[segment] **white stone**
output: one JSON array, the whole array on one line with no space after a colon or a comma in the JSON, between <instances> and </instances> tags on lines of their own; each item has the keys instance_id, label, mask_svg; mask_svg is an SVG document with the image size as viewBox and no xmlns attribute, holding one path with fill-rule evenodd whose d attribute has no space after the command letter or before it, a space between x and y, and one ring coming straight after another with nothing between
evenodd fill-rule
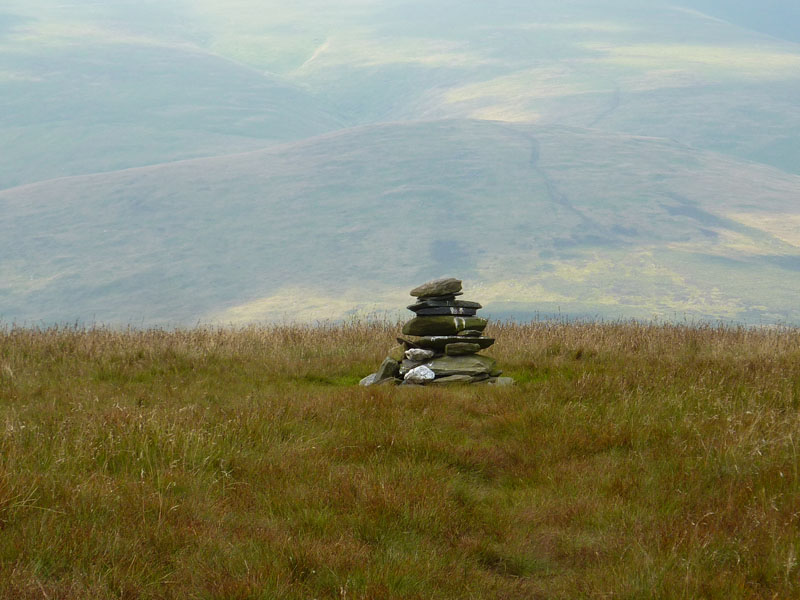
<instances>
[{"instance_id":1,"label":"white stone","mask_svg":"<svg viewBox=\"0 0 800 600\"><path fill-rule=\"evenodd\" d=\"M405 374L404 379L412 383L421 384L431 381L435 378L435 374L429 367L422 365L409 371Z\"/></svg>"},{"instance_id":2,"label":"white stone","mask_svg":"<svg viewBox=\"0 0 800 600\"><path fill-rule=\"evenodd\" d=\"M425 361L430 359L434 357L435 353L433 350L416 348L413 348L405 351L405 357L410 360L417 361Z\"/></svg>"}]
</instances>

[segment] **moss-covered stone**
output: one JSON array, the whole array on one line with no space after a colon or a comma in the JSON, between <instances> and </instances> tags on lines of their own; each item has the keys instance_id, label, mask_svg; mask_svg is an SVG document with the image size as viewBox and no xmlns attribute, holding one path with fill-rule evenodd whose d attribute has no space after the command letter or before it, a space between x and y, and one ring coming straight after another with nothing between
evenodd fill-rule
<instances>
[{"instance_id":1,"label":"moss-covered stone","mask_svg":"<svg viewBox=\"0 0 800 600\"><path fill-rule=\"evenodd\" d=\"M438 351L443 352L446 346L450 344L466 342L478 344L482 350L494 345L495 339L487 337L473 337L467 338L455 336L426 336L415 338L409 342L416 347L432 349Z\"/></svg>"},{"instance_id":2,"label":"moss-covered stone","mask_svg":"<svg viewBox=\"0 0 800 600\"><path fill-rule=\"evenodd\" d=\"M398 362L390 357L387 357L383 362L375 375L375 382L389 378L393 378L399 376L400 366Z\"/></svg>"},{"instance_id":3,"label":"moss-covered stone","mask_svg":"<svg viewBox=\"0 0 800 600\"><path fill-rule=\"evenodd\" d=\"M403 346L397 345L388 353L388 357L394 360L399 363L406 357L404 355L405 349Z\"/></svg>"},{"instance_id":4,"label":"moss-covered stone","mask_svg":"<svg viewBox=\"0 0 800 600\"><path fill-rule=\"evenodd\" d=\"M481 350L481 344L462 342L446 344L444 351L447 356L457 356L475 354Z\"/></svg>"},{"instance_id":5,"label":"moss-covered stone","mask_svg":"<svg viewBox=\"0 0 800 600\"><path fill-rule=\"evenodd\" d=\"M463 330L465 331L461 331L456 334L460 337L465 337L469 338L474 337L479 337L483 336L481 331L473 330Z\"/></svg>"},{"instance_id":6,"label":"moss-covered stone","mask_svg":"<svg viewBox=\"0 0 800 600\"><path fill-rule=\"evenodd\" d=\"M487 326L487 320L479 317L439 316L419 316L406 323L403 328L402 332L407 335L426 336L442 336L455 335L459 332L465 330L474 330L481 331Z\"/></svg>"}]
</instances>

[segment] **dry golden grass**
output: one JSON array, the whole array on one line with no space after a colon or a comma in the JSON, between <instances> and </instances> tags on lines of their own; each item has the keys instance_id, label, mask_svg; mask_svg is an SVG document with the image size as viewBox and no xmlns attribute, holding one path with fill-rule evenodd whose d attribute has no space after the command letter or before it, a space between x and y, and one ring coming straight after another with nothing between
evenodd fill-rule
<instances>
[{"instance_id":1,"label":"dry golden grass","mask_svg":"<svg viewBox=\"0 0 800 600\"><path fill-rule=\"evenodd\" d=\"M533 323L490 325L499 342L489 352L519 384L512 388L359 388L356 381L379 365L399 330L397 324L356 322L351 324L173 331L50 330L8 329L0 332L0 598L785 598L800 597L800 499L798 447L800 424L800 332L670 325Z\"/></svg>"}]
</instances>

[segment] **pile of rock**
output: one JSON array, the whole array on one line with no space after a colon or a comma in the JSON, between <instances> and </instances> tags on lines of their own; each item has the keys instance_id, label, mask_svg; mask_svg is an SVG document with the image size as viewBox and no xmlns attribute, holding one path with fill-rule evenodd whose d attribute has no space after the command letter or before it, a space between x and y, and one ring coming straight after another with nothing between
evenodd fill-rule
<instances>
[{"instance_id":1,"label":"pile of rock","mask_svg":"<svg viewBox=\"0 0 800 600\"><path fill-rule=\"evenodd\" d=\"M384 360L378 371L361 380L360 385L443 385L459 383L480 383L492 385L508 385L513 383L512 378L502 377L494 359L477 353L491 346L495 339L482 335L488 320L476 316L477 310L483 307L479 303L455 299L462 294L462 282L452 277L428 282L412 290L410 294L418 300L407 308L417 315L405 324L402 331L408 338L398 338L399 346Z\"/></svg>"}]
</instances>

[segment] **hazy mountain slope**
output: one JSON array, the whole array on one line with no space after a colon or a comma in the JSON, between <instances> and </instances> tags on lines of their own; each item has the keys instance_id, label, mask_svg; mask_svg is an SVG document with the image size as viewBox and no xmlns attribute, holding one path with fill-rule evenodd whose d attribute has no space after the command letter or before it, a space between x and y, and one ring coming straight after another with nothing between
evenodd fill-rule
<instances>
[{"instance_id":1,"label":"hazy mountain slope","mask_svg":"<svg viewBox=\"0 0 800 600\"><path fill-rule=\"evenodd\" d=\"M600 5L589 0L475 3L465 5L454 0L348 0L334 4L313 0L288 4L274 0L198 0L192 3L115 0L65 4L50 0L10 0L0 26L0 135L17 150L0 165L0 187L54 177L255 149L274 142L300 139L349 125L402 120L469 118L568 125L670 138L689 145L756 160L795 172L800 171L800 144L791 143L800 132L800 47L741 26L769 21L769 30L800 23L794 8L757 17L762 6L754 2L695 0L680 3L613 0Z\"/></svg>"},{"instance_id":2,"label":"hazy mountain slope","mask_svg":"<svg viewBox=\"0 0 800 600\"><path fill-rule=\"evenodd\" d=\"M800 173L800 80L793 82L768 82L745 84L712 84L690 88L672 88L562 97L546 102L541 123L554 123L596 128L608 131L669 138L696 148L702 148L774 166L788 172Z\"/></svg>"},{"instance_id":3,"label":"hazy mountain slope","mask_svg":"<svg viewBox=\"0 0 800 600\"><path fill-rule=\"evenodd\" d=\"M800 6L790 0L689 0L679 4L684 5L725 20L745 28L762 32L780 38L795 42L800 44Z\"/></svg>"},{"instance_id":4,"label":"hazy mountain slope","mask_svg":"<svg viewBox=\"0 0 800 600\"><path fill-rule=\"evenodd\" d=\"M800 61L800 47L679 7L649 3L623 11L613 4L604 16L583 6L537 12L533 6L529 9L530 21L498 24L490 18L462 28L461 56L476 55L473 67L437 70L438 86L421 91L411 102L401 102L397 118L467 117L597 128L640 135L667 137L685 144L762 162L793 172L800 172ZM423 66L407 67L409 83L424 85ZM437 8L420 8L436 23ZM384 76L400 69L399 65L386 66ZM313 63L322 70L324 60L320 57ZM373 73L375 88L381 73ZM413 21L423 20L421 13Z\"/></svg>"},{"instance_id":5,"label":"hazy mountain slope","mask_svg":"<svg viewBox=\"0 0 800 600\"><path fill-rule=\"evenodd\" d=\"M769 168L688 149L673 142L558 127L535 127L476 121L447 121L373 126L334 134L258 152L28 185L0 193L6 217L0 224L0 306L5 308L0 318L30 321L83 319L122 323L188 322L200 315L223 320L341 315L352 309L402 308L407 287L420 279L446 273L464 277L495 313L561 310L612 315L688 315L800 320L800 312L786 310L800 290L800 212L797 207L800 179Z\"/></svg>"},{"instance_id":6,"label":"hazy mountain slope","mask_svg":"<svg viewBox=\"0 0 800 600\"><path fill-rule=\"evenodd\" d=\"M759 161L793 172L800 172L800 98L800 45L765 35L800 27L800 10L777 2L691 0L684 2L580 1L464 3L453 0L357 2L328 7L315 0L303 0L289 9L268 1L269 10L230 15L216 0L203 0L194 10L199 23L207 23L209 49L274 70L320 94L352 123L447 118L468 118L570 125L675 139L684 144ZM224 29L207 20L226 14ZM311 11L320 17L310 21L304 17ZM240 0L240 6L256 6L249 0Z\"/></svg>"},{"instance_id":7,"label":"hazy mountain slope","mask_svg":"<svg viewBox=\"0 0 800 600\"><path fill-rule=\"evenodd\" d=\"M103 31L84 40L70 30L68 37L40 45L26 40L28 28L36 41L35 20L20 21L0 47L0 134L4 147L14 150L0 154L0 188L66 175L107 171L192 157L216 155L264 147L279 142L304 138L341 127L342 121L307 92L266 74L186 45L170 44Z\"/></svg>"}]
</instances>

